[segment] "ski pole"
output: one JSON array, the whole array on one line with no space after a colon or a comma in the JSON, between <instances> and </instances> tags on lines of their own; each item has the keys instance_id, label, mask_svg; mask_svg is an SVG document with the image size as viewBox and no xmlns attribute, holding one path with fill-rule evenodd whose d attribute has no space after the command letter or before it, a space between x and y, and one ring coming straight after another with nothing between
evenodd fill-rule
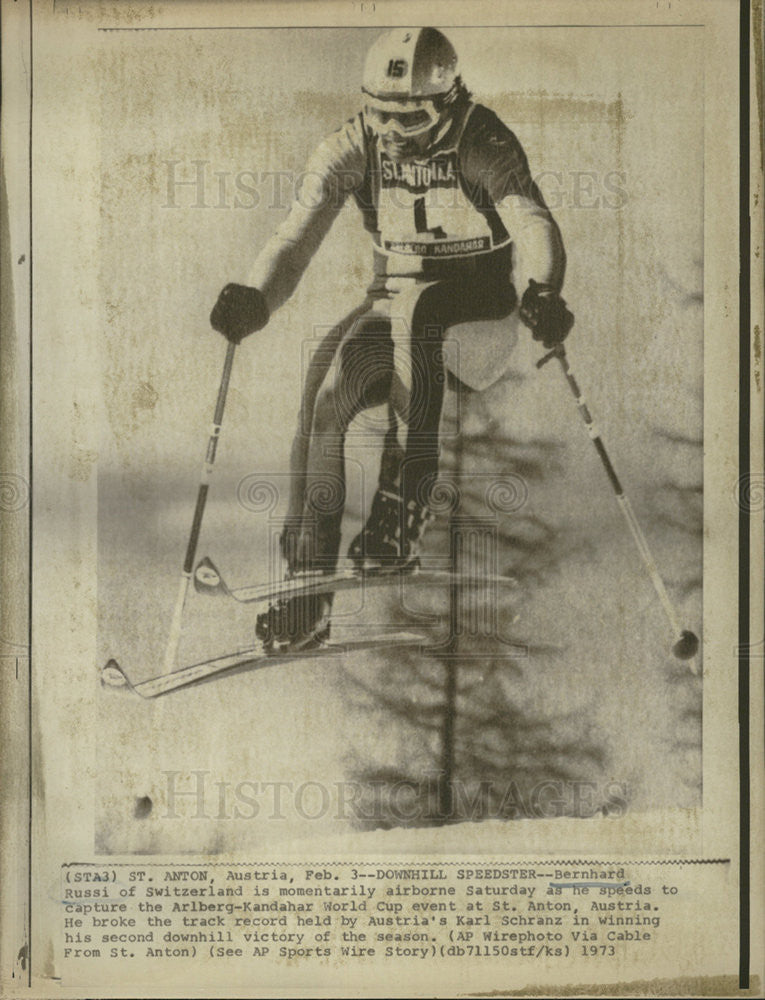
<instances>
[{"instance_id":1,"label":"ski pole","mask_svg":"<svg viewBox=\"0 0 765 1000\"><path fill-rule=\"evenodd\" d=\"M638 550L676 638L672 651L676 658L686 660L693 658L698 650L699 639L692 631L682 628L651 553L647 541L613 466L576 380L570 368L563 344L559 344L537 362L538 369L553 358L557 358L576 401L579 412L601 460L613 489L620 509L626 520Z\"/></svg>"},{"instance_id":2,"label":"ski pole","mask_svg":"<svg viewBox=\"0 0 765 1000\"><path fill-rule=\"evenodd\" d=\"M183 613L194 561L213 468L236 347L235 343L229 341L223 368L211 430L207 445L197 496L191 529L182 570L177 598L171 623L164 661L164 671L168 673L174 669L180 640Z\"/></svg>"}]
</instances>

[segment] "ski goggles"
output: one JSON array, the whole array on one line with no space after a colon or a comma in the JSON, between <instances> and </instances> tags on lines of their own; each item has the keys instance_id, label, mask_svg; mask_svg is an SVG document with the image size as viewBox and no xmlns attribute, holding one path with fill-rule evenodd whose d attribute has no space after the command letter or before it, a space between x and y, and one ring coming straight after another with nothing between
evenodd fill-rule
<instances>
[{"instance_id":1,"label":"ski goggles","mask_svg":"<svg viewBox=\"0 0 765 1000\"><path fill-rule=\"evenodd\" d=\"M441 115L432 102L407 102L393 101L385 102L378 99L368 98L364 110L368 122L373 131L379 135L392 131L404 136L413 137L426 133L439 123Z\"/></svg>"}]
</instances>

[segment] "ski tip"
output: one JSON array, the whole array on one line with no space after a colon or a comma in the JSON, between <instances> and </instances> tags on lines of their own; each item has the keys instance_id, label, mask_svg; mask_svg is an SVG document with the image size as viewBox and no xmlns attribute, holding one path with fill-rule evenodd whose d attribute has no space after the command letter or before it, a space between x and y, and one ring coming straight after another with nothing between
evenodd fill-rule
<instances>
[{"instance_id":1,"label":"ski tip","mask_svg":"<svg viewBox=\"0 0 765 1000\"><path fill-rule=\"evenodd\" d=\"M199 593L209 595L222 594L225 590L221 576L217 568L209 557L204 556L200 561L195 568L193 577L195 590Z\"/></svg>"},{"instance_id":2,"label":"ski tip","mask_svg":"<svg viewBox=\"0 0 765 1000\"><path fill-rule=\"evenodd\" d=\"M115 659L110 658L101 670L101 680L102 686L109 687L124 687L129 686L129 682L124 672Z\"/></svg>"}]
</instances>

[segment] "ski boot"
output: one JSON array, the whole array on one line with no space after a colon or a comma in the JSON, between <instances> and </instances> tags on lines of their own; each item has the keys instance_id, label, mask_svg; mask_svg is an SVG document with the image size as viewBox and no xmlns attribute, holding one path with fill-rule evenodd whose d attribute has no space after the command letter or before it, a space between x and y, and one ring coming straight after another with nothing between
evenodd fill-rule
<instances>
[{"instance_id":1,"label":"ski boot","mask_svg":"<svg viewBox=\"0 0 765 1000\"><path fill-rule=\"evenodd\" d=\"M363 529L352 541L348 550L348 556L358 570L368 572L402 571L412 572L419 568L419 543L424 530L432 517L429 510L411 501L404 513L403 498L392 488L379 487L374 496L370 512Z\"/></svg>"},{"instance_id":2,"label":"ski boot","mask_svg":"<svg viewBox=\"0 0 765 1000\"><path fill-rule=\"evenodd\" d=\"M279 599L269 606L267 611L257 616L255 630L257 638L261 640L265 653L283 653L313 650L320 647L328 640L330 633L330 616L332 595L309 592ZM299 586L300 573L292 577Z\"/></svg>"}]
</instances>

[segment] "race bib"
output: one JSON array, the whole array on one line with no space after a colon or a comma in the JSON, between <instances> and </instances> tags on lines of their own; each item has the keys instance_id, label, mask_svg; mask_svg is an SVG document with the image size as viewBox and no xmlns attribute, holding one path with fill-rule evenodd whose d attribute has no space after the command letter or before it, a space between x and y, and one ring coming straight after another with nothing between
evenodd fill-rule
<instances>
[{"instance_id":1,"label":"race bib","mask_svg":"<svg viewBox=\"0 0 765 1000\"><path fill-rule=\"evenodd\" d=\"M384 253L433 259L476 255L495 249L502 244L493 241L491 229L485 217L471 202L462 189L456 150L448 150L422 160L396 162L380 151L380 180L377 213L380 248Z\"/></svg>"}]
</instances>

